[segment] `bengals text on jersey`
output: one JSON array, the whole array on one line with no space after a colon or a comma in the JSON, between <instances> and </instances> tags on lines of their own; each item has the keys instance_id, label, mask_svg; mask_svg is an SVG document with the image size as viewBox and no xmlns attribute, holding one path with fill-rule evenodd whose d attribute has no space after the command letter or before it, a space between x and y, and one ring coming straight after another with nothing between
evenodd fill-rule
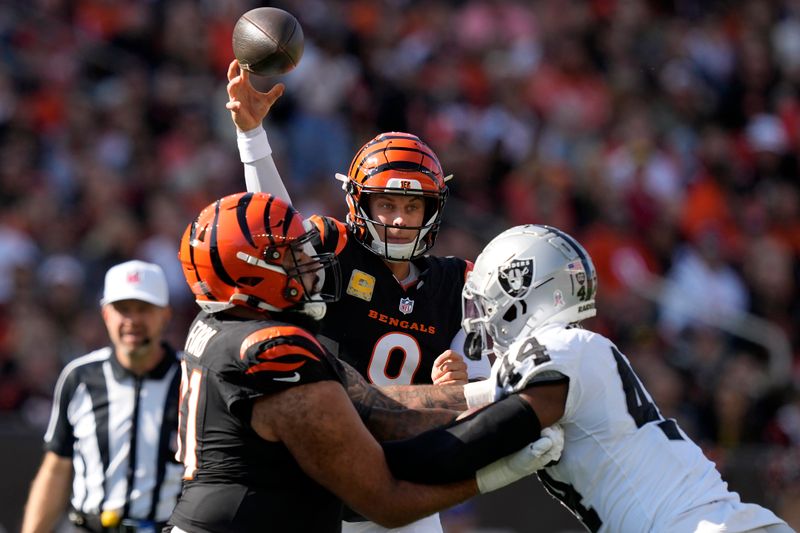
<instances>
[{"instance_id":1,"label":"bengals text on jersey","mask_svg":"<svg viewBox=\"0 0 800 533\"><path fill-rule=\"evenodd\" d=\"M319 252L335 252L341 268L342 294L338 301L329 304L320 335L333 353L354 367L371 382L379 386L417 384L429 384L434 359L449 348L452 340L461 327L461 293L466 275L473 263L458 258L425 256L411 261L420 271L419 277L408 287L401 286L381 258L355 240L342 222L329 217L312 216L311 220L318 226L321 242L314 244Z\"/></svg>"}]
</instances>

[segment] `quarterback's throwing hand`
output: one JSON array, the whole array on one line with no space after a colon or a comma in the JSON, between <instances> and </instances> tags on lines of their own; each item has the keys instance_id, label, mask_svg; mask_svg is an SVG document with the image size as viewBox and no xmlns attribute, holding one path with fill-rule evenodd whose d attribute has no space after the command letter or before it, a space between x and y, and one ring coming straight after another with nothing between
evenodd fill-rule
<instances>
[{"instance_id":1,"label":"quarterback's throwing hand","mask_svg":"<svg viewBox=\"0 0 800 533\"><path fill-rule=\"evenodd\" d=\"M278 83L266 92L261 92L255 89L249 80L249 72L240 68L237 61L233 60L229 65L227 76L229 81L227 87L227 91L229 98L226 108L230 111L233 122L240 131L249 131L261 125L273 105L284 92L285 87L282 83Z\"/></svg>"}]
</instances>

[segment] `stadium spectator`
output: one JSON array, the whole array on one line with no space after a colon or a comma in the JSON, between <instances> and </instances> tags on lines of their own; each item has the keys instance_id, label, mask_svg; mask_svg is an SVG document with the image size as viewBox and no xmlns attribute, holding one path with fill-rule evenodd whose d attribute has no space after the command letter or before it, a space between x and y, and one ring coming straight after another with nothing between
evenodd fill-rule
<instances>
[{"instance_id":1,"label":"stadium spectator","mask_svg":"<svg viewBox=\"0 0 800 533\"><path fill-rule=\"evenodd\" d=\"M686 328L700 319L710 320L712 324L723 323L746 311L748 303L748 294L740 275L730 265L727 259L728 250L722 234L716 227L712 226L699 231L693 240L677 253L671 269L667 274L670 284L666 289L661 307L660 324L665 336L678 335Z\"/></svg>"},{"instance_id":2,"label":"stadium spectator","mask_svg":"<svg viewBox=\"0 0 800 533\"><path fill-rule=\"evenodd\" d=\"M77 358L65 367L56 385L53 409L45 438L45 456L30 489L22 529L26 533L53 531L70 500L69 520L81 531L159 531L172 511L181 488L181 467L174 459L180 375L179 354L161 340L170 316L167 279L159 266L139 261L129 261L113 267L107 271L101 306L111 345Z\"/></svg>"}]
</instances>

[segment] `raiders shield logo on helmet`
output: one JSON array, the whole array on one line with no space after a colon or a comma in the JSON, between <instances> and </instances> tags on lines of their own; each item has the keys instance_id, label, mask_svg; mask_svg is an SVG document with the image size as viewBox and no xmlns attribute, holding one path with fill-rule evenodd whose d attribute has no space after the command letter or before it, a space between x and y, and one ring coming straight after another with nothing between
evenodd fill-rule
<instances>
[{"instance_id":1,"label":"raiders shield logo on helmet","mask_svg":"<svg viewBox=\"0 0 800 533\"><path fill-rule=\"evenodd\" d=\"M498 274L500 285L505 292L513 298L521 298L525 296L530 289L533 277L533 259L526 259L524 260L515 260L508 264L501 267Z\"/></svg>"}]
</instances>

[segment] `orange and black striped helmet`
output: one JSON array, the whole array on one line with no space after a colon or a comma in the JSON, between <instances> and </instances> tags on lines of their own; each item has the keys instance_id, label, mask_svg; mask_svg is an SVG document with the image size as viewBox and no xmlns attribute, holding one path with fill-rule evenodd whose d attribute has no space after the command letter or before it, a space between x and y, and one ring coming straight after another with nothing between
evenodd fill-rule
<instances>
[{"instance_id":1,"label":"orange and black striped helmet","mask_svg":"<svg viewBox=\"0 0 800 533\"><path fill-rule=\"evenodd\" d=\"M179 254L185 277L201 308L210 313L218 312L235 306L242 306L263 312L293 309L307 312L316 318L324 309L324 302L336 300L339 290L339 276L337 260L333 254L317 254L310 242L318 236L316 227L303 219L296 210L281 199L265 193L238 193L218 200L207 206L187 228L182 238ZM331 290L322 295L321 289L327 277Z\"/></svg>"},{"instance_id":2,"label":"orange and black striped helmet","mask_svg":"<svg viewBox=\"0 0 800 533\"><path fill-rule=\"evenodd\" d=\"M439 229L442 214L448 193L446 182L453 176L445 176L437 156L429 146L415 135L399 132L388 132L379 135L365 144L353 158L347 176L338 173L336 178L343 182L349 211L347 218L348 225L355 237L370 250L389 260L409 260L420 256L432 248ZM425 201L425 212L422 225L405 229L417 229L416 239L406 244L389 244L381 240L378 228L387 226L371 215L366 195L377 193L422 196Z\"/></svg>"}]
</instances>

